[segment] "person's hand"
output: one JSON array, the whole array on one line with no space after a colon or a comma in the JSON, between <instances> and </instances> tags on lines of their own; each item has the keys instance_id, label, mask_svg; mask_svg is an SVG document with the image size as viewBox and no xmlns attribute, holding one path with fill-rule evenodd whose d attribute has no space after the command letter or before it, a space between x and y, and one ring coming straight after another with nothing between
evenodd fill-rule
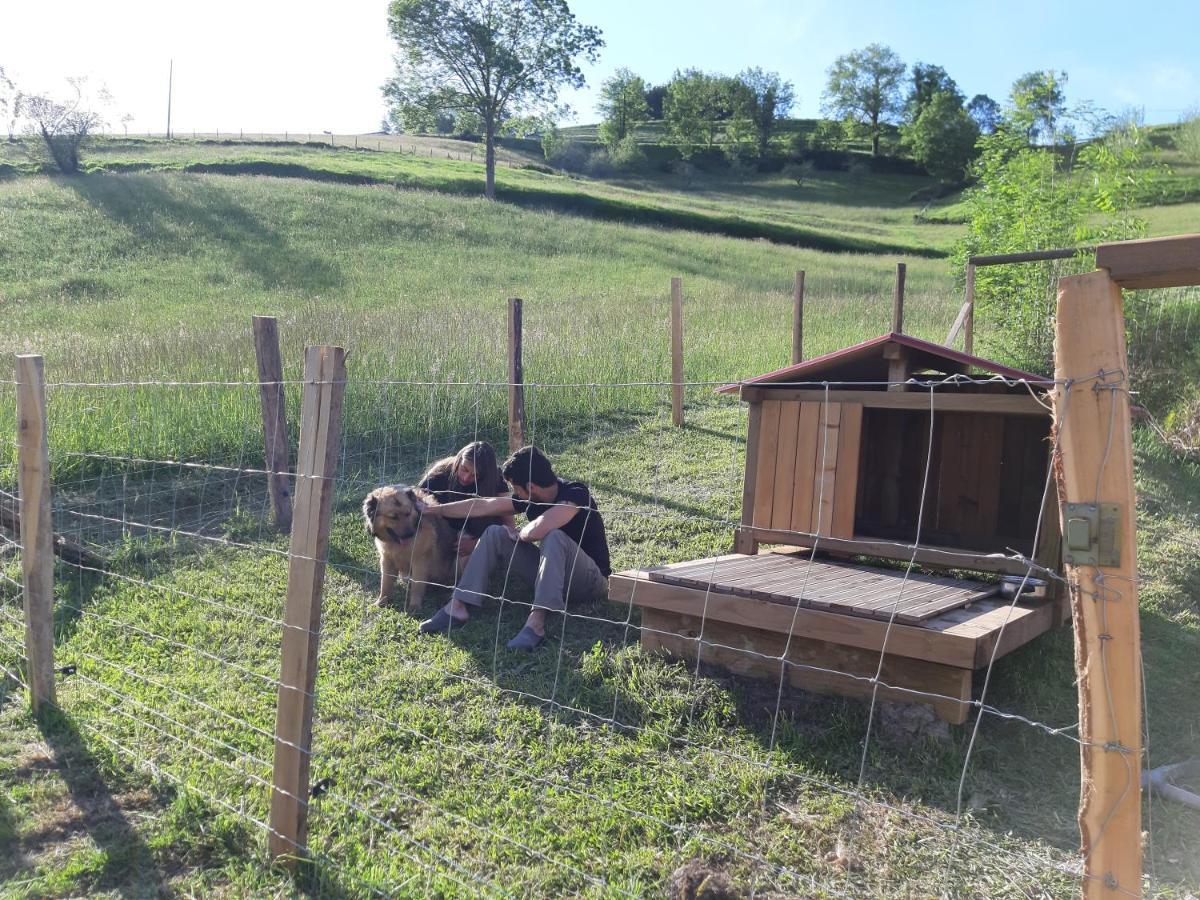
<instances>
[{"instance_id":1,"label":"person's hand","mask_svg":"<svg viewBox=\"0 0 1200 900\"><path fill-rule=\"evenodd\" d=\"M420 510L422 516L443 517L439 506L435 503L422 502Z\"/></svg>"},{"instance_id":2,"label":"person's hand","mask_svg":"<svg viewBox=\"0 0 1200 900\"><path fill-rule=\"evenodd\" d=\"M477 543L477 539L469 536L460 536L458 543L458 554L462 556L470 555Z\"/></svg>"}]
</instances>

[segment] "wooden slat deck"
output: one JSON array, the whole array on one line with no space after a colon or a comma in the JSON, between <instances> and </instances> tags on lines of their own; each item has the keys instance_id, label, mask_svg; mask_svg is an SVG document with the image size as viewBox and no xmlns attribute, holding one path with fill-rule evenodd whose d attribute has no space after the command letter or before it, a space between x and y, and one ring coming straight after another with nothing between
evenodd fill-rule
<instances>
[{"instance_id":1,"label":"wooden slat deck","mask_svg":"<svg viewBox=\"0 0 1200 900\"><path fill-rule=\"evenodd\" d=\"M902 624L917 625L995 594L997 587L981 582L910 573L828 560L810 560L808 554L766 553L752 556L719 557L649 570L651 580L715 593L728 594L882 620L892 619Z\"/></svg>"}]
</instances>

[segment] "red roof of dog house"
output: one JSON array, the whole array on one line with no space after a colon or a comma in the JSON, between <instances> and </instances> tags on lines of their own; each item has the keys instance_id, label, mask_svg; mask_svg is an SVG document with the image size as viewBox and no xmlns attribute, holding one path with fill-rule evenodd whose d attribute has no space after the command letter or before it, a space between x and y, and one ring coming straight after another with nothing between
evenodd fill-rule
<instances>
[{"instance_id":1,"label":"red roof of dog house","mask_svg":"<svg viewBox=\"0 0 1200 900\"><path fill-rule=\"evenodd\" d=\"M859 344L720 388L718 392L731 394L742 386L787 382L814 382L877 383L881 385L888 381L889 361L883 355L884 347L891 342L910 349L909 368L917 372L927 369L954 374L975 370L1040 386L1049 386L1053 382L1049 378L1017 369L904 334L888 333Z\"/></svg>"}]
</instances>

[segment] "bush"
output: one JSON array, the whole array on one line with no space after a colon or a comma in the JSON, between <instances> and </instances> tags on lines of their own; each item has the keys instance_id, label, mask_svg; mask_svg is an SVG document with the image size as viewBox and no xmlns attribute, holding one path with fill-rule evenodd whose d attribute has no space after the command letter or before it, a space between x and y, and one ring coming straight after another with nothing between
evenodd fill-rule
<instances>
[{"instance_id":1,"label":"bush","mask_svg":"<svg viewBox=\"0 0 1200 900\"><path fill-rule=\"evenodd\" d=\"M1174 143L1177 149L1191 162L1200 163L1200 110L1191 110L1179 124Z\"/></svg>"},{"instance_id":2,"label":"bush","mask_svg":"<svg viewBox=\"0 0 1200 900\"><path fill-rule=\"evenodd\" d=\"M583 168L584 174L596 178L608 177L614 171L609 152L604 149L597 149L590 153Z\"/></svg>"},{"instance_id":3,"label":"bush","mask_svg":"<svg viewBox=\"0 0 1200 900\"><path fill-rule=\"evenodd\" d=\"M556 168L570 172L579 173L583 172L587 166L589 158L589 154L586 148L578 142L565 140L555 148L553 154L548 157L548 162Z\"/></svg>"},{"instance_id":4,"label":"bush","mask_svg":"<svg viewBox=\"0 0 1200 900\"><path fill-rule=\"evenodd\" d=\"M614 168L626 170L640 168L646 164L646 155L631 133L616 143L609 153L609 160Z\"/></svg>"}]
</instances>

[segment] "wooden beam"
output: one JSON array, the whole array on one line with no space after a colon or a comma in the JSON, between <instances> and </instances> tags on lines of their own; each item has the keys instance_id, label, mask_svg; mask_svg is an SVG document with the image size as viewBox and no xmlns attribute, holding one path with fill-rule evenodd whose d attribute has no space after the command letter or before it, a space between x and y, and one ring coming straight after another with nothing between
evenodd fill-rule
<instances>
[{"instance_id":1,"label":"wooden beam","mask_svg":"<svg viewBox=\"0 0 1200 900\"><path fill-rule=\"evenodd\" d=\"M756 542L801 547L817 546L823 551L839 554L859 555L907 561L914 556L911 544L901 541L887 541L868 536L856 536L852 538L836 538L821 534L807 533L803 531L771 529L753 526L742 526L740 530L748 530ZM951 548L922 546L917 550L915 561L921 565L1022 575L1028 571L1028 564L1007 557Z\"/></svg>"},{"instance_id":2,"label":"wooden beam","mask_svg":"<svg viewBox=\"0 0 1200 900\"><path fill-rule=\"evenodd\" d=\"M283 372L276 317L254 316L252 320L264 431L265 465L269 473L267 477L274 522L279 531L290 529L292 512L292 487L289 472L289 449L283 381Z\"/></svg>"},{"instance_id":3,"label":"wooden beam","mask_svg":"<svg viewBox=\"0 0 1200 900\"><path fill-rule=\"evenodd\" d=\"M932 408L937 412L988 412L1011 415L1049 416L1048 410L1027 393L1009 394L954 393L934 389ZM828 392L828 402L857 402L866 408L910 409L928 412L931 407L929 390L916 389L908 392L833 390ZM767 400L787 401L792 400L823 401L827 394L822 389L774 388L759 386L743 386L740 398L755 405Z\"/></svg>"},{"instance_id":4,"label":"wooden beam","mask_svg":"<svg viewBox=\"0 0 1200 900\"><path fill-rule=\"evenodd\" d=\"M969 257L967 262L971 265L983 267L1008 264L1067 259L1089 252L1091 248L1085 247L1078 248L1066 248L991 255L978 255Z\"/></svg>"},{"instance_id":5,"label":"wooden beam","mask_svg":"<svg viewBox=\"0 0 1200 900\"><path fill-rule=\"evenodd\" d=\"M804 270L798 270L795 276L793 302L793 324L791 361L793 365L800 363L803 359L803 310L805 274Z\"/></svg>"},{"instance_id":6,"label":"wooden beam","mask_svg":"<svg viewBox=\"0 0 1200 900\"><path fill-rule=\"evenodd\" d=\"M975 310L976 268L975 263L968 263L966 272L965 303L967 311L964 329L964 342L963 349L966 354L973 355L973 341Z\"/></svg>"},{"instance_id":7,"label":"wooden beam","mask_svg":"<svg viewBox=\"0 0 1200 900\"><path fill-rule=\"evenodd\" d=\"M1117 242L1099 245L1096 249L1096 267L1108 270L1109 277L1122 288L1137 289L1200 285L1200 233L1171 237Z\"/></svg>"},{"instance_id":8,"label":"wooden beam","mask_svg":"<svg viewBox=\"0 0 1200 900\"><path fill-rule=\"evenodd\" d=\"M903 333L903 320L906 268L906 264L901 262L896 264L896 275L894 289L891 328L891 332L897 334Z\"/></svg>"},{"instance_id":9,"label":"wooden beam","mask_svg":"<svg viewBox=\"0 0 1200 900\"><path fill-rule=\"evenodd\" d=\"M514 452L526 444L523 381L522 335L523 323L523 300L519 298L510 298L508 302L508 423L509 451Z\"/></svg>"},{"instance_id":10,"label":"wooden beam","mask_svg":"<svg viewBox=\"0 0 1200 900\"><path fill-rule=\"evenodd\" d=\"M1058 437L1055 462L1060 496L1065 504L1117 504L1116 534L1110 542L1120 553L1116 565L1080 562L1070 540L1063 541L1074 623L1082 769L1079 817L1084 869L1083 894L1090 899L1142 894L1141 782L1142 754L1141 670L1133 467L1128 370L1121 289L1105 271L1059 279L1055 347L1057 389L1053 396ZM1080 513L1063 506L1063 527Z\"/></svg>"},{"instance_id":11,"label":"wooden beam","mask_svg":"<svg viewBox=\"0 0 1200 900\"><path fill-rule=\"evenodd\" d=\"M25 647L28 682L33 713L37 715L48 705L55 705L53 614L53 549L45 390L44 361L40 355L17 355L16 360L18 434L18 481L20 497L21 553L25 623Z\"/></svg>"},{"instance_id":12,"label":"wooden beam","mask_svg":"<svg viewBox=\"0 0 1200 900\"><path fill-rule=\"evenodd\" d=\"M684 401L683 327L683 304L682 281L681 277L671 277L671 355L672 389L672 418L674 426L681 427L684 423L683 405Z\"/></svg>"},{"instance_id":13,"label":"wooden beam","mask_svg":"<svg viewBox=\"0 0 1200 900\"><path fill-rule=\"evenodd\" d=\"M340 447L341 417L346 378L345 351L338 347L320 346L306 349L295 510L292 526L285 614L282 641L270 823L269 850L272 858L292 861L304 854L306 846L313 703L321 625L322 599L337 462Z\"/></svg>"},{"instance_id":14,"label":"wooden beam","mask_svg":"<svg viewBox=\"0 0 1200 900\"><path fill-rule=\"evenodd\" d=\"M755 403L750 406L748 417L748 428L745 455L741 523L746 526L752 525L756 493L757 472L762 410L762 403ZM734 538L734 552L752 555L757 552L757 544L750 533L742 529L737 529Z\"/></svg>"}]
</instances>

